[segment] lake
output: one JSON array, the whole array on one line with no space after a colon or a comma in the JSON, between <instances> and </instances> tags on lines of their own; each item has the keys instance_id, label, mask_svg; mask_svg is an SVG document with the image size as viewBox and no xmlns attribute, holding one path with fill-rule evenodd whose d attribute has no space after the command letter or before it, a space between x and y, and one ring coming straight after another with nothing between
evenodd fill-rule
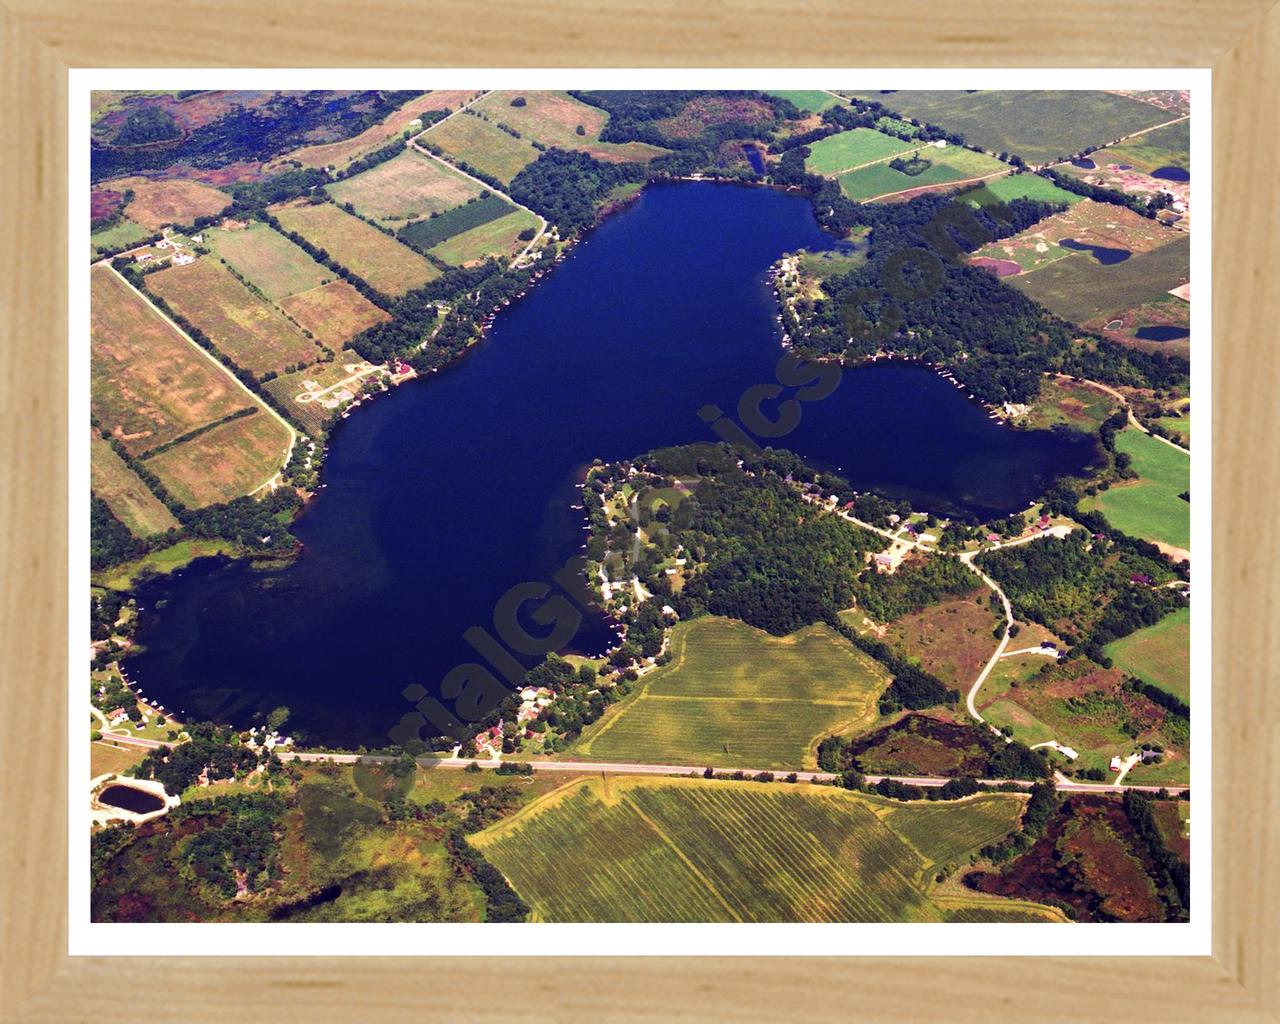
<instances>
[{"instance_id":1,"label":"lake","mask_svg":"<svg viewBox=\"0 0 1280 1024\"><path fill-rule=\"evenodd\" d=\"M362 407L333 431L321 492L293 528L305 549L287 568L258 572L246 564L207 560L143 588L137 641L146 649L128 660L128 672L149 696L185 717L249 725L280 704L293 710L284 732L333 745L379 745L409 706L401 691L415 682L433 692L448 669L477 657L461 636L470 627L491 624L495 602L513 583L545 580L582 545L584 527L577 484L592 459L626 459L658 446L717 439L697 412L709 402L731 412L750 385L772 382L781 349L767 270L782 253L802 247L830 248L805 199L765 189L703 183L651 186L629 207L610 218L522 300L498 316L486 339L458 364ZM999 424L937 374L914 365L880 364L847 372L834 395L805 405L799 428L777 444L842 473L857 487L909 498L918 508L989 516L1023 508L1057 476L1083 469L1097 454L1093 440L1082 435L1011 430ZM601 649L613 636L599 619L586 625L576 641L583 650Z\"/></svg>"}]
</instances>

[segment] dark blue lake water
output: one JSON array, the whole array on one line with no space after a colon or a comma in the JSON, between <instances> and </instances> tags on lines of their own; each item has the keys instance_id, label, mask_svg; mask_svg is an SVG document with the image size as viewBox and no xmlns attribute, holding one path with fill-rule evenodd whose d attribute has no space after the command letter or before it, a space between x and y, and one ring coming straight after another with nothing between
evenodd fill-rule
<instances>
[{"instance_id":1,"label":"dark blue lake water","mask_svg":"<svg viewBox=\"0 0 1280 1024\"><path fill-rule=\"evenodd\" d=\"M1188 169L1176 166L1166 166L1155 169L1152 173L1152 177L1160 179L1181 182L1185 182L1190 180L1190 173Z\"/></svg>"},{"instance_id":2,"label":"dark blue lake water","mask_svg":"<svg viewBox=\"0 0 1280 1024\"><path fill-rule=\"evenodd\" d=\"M1076 251L1088 251L1100 263L1104 265L1112 265L1125 261L1132 255L1131 251L1123 249L1103 246L1090 243L1084 243L1074 239L1065 238L1058 241L1059 246Z\"/></svg>"},{"instance_id":3,"label":"dark blue lake water","mask_svg":"<svg viewBox=\"0 0 1280 1024\"><path fill-rule=\"evenodd\" d=\"M696 413L708 402L732 412L746 387L773 381L780 348L766 270L785 251L834 244L816 225L806 200L766 190L707 183L650 187L631 207L612 217L522 301L498 316L486 340L458 365L361 408L334 431L325 470L326 487L294 527L305 549L289 567L268 573L208 560L145 590L138 638L147 649L127 662L131 677L168 708L245 726L282 703L294 711L286 729L318 742L379 745L409 706L400 691L413 682L434 691L447 670L476 656L461 638L466 628L491 623L495 601L515 582L546 580L584 541L576 484L590 460L628 458L657 446L717 438ZM941 377L919 366L883 364L847 372L834 395L805 405L800 427L778 444L842 472L858 487L909 498L919 508L990 515L1022 508L1055 477L1085 467L1096 451L1084 436L1004 429ZM585 626L578 642L588 648L607 639L600 621Z\"/></svg>"}]
</instances>

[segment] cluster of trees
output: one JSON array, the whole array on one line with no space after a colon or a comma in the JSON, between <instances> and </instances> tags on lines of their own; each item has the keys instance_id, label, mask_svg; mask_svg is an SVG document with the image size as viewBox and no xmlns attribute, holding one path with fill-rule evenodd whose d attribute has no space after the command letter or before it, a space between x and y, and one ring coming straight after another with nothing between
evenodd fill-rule
<instances>
[{"instance_id":1,"label":"cluster of trees","mask_svg":"<svg viewBox=\"0 0 1280 1024\"><path fill-rule=\"evenodd\" d=\"M126 526L116 517L104 500L96 496L91 496L90 541L91 568L96 571L138 557L147 550L147 544L133 536Z\"/></svg>"},{"instance_id":2,"label":"cluster of trees","mask_svg":"<svg viewBox=\"0 0 1280 1024\"><path fill-rule=\"evenodd\" d=\"M519 922L528 919L529 908L510 886L502 874L485 860L466 840L466 832L461 828L455 828L446 836L446 847L454 863L482 889L486 902L486 922Z\"/></svg>"},{"instance_id":3,"label":"cluster of trees","mask_svg":"<svg viewBox=\"0 0 1280 1024\"><path fill-rule=\"evenodd\" d=\"M836 616L827 621L858 648L887 667L892 674L891 683L880 697L879 708L881 714L886 715L905 709L917 710L940 705L954 705L959 699L959 692L946 686L940 679L909 660L887 645L873 637L860 635Z\"/></svg>"},{"instance_id":4,"label":"cluster of trees","mask_svg":"<svg viewBox=\"0 0 1280 1024\"><path fill-rule=\"evenodd\" d=\"M1141 842L1145 845L1150 865L1149 872L1166 911L1166 921L1184 921L1188 919L1190 904L1190 887L1189 866L1168 848L1155 817L1155 798L1151 794L1128 789L1123 797L1125 814Z\"/></svg>"},{"instance_id":5,"label":"cluster of trees","mask_svg":"<svg viewBox=\"0 0 1280 1024\"><path fill-rule=\"evenodd\" d=\"M235 897L239 891L238 878L242 878L248 891L256 893L265 890L278 876L278 849L286 803L282 794L261 792L230 795L185 803L170 814L173 825L200 820L202 827L182 846L179 872L186 880L210 887L224 899Z\"/></svg>"},{"instance_id":6,"label":"cluster of trees","mask_svg":"<svg viewBox=\"0 0 1280 1024\"><path fill-rule=\"evenodd\" d=\"M1051 780L1032 785L1029 802L1023 813L1021 828L999 842L981 848L980 855L996 863L1003 863L1029 850L1038 838L1043 836L1060 805L1055 786Z\"/></svg>"},{"instance_id":7,"label":"cluster of trees","mask_svg":"<svg viewBox=\"0 0 1280 1024\"><path fill-rule=\"evenodd\" d=\"M649 173L643 165L631 163L603 163L584 153L551 148L522 170L512 179L508 191L513 199L541 214L564 234L583 228L594 222L598 207L612 188L620 184L645 180Z\"/></svg>"},{"instance_id":8,"label":"cluster of trees","mask_svg":"<svg viewBox=\"0 0 1280 1024\"><path fill-rule=\"evenodd\" d=\"M956 558L937 555L919 560L904 561L893 574L882 574L867 570L859 580L856 589L858 605L874 620L882 623L894 620L954 595L966 593L974 588L977 582L973 574Z\"/></svg>"},{"instance_id":9,"label":"cluster of trees","mask_svg":"<svg viewBox=\"0 0 1280 1024\"><path fill-rule=\"evenodd\" d=\"M1105 665L1111 664L1102 652L1104 644L1151 624L1181 605L1182 598L1172 589L1158 586L1175 578L1175 571L1153 546L1116 533L1093 536L1079 529L1065 538L1045 538L1035 543L982 552L975 561L1002 586L1020 618L1033 620L1056 630L1073 648L1069 655L1084 654ZM1063 628L1063 622L1071 623L1072 629ZM1154 586L1140 581L1148 578Z\"/></svg>"},{"instance_id":10,"label":"cluster of trees","mask_svg":"<svg viewBox=\"0 0 1280 1024\"><path fill-rule=\"evenodd\" d=\"M118 134L114 145L95 143L91 150L91 177L95 181L180 163L199 168L217 168L241 161L262 162L321 137L341 140L358 134L385 118L420 92L365 91L337 97L327 90L302 93L281 93L253 108L237 105L215 120L181 135L152 139L145 145L122 143ZM143 106L128 116L125 126L138 117L138 125L126 137L144 139L170 131L156 115L142 113L148 109L158 109L154 101L142 100Z\"/></svg>"},{"instance_id":11,"label":"cluster of trees","mask_svg":"<svg viewBox=\"0 0 1280 1024\"><path fill-rule=\"evenodd\" d=\"M158 106L143 106L129 113L111 142L113 146L123 148L147 146L174 141L182 137L182 130L168 111Z\"/></svg>"},{"instance_id":12,"label":"cluster of trees","mask_svg":"<svg viewBox=\"0 0 1280 1024\"><path fill-rule=\"evenodd\" d=\"M240 744L238 734L228 727L203 722L188 725L186 729L191 740L171 747L154 748L130 773L136 778L159 780L169 794L178 795L196 782L202 771L207 771L208 780L235 778L239 774L256 768L261 758L258 752Z\"/></svg>"},{"instance_id":13,"label":"cluster of trees","mask_svg":"<svg viewBox=\"0 0 1280 1024\"><path fill-rule=\"evenodd\" d=\"M674 150L705 160L725 141L747 139L768 141L782 120L802 116L789 101L758 91L628 90L610 90L597 92L575 91L570 93L581 101L608 111L610 118L601 134L602 142L640 141ZM711 99L726 100L725 120L687 116L690 102ZM671 131L671 123L683 117L681 131ZM734 101L756 101L749 104L734 105ZM684 161L675 161L670 166L683 166Z\"/></svg>"}]
</instances>

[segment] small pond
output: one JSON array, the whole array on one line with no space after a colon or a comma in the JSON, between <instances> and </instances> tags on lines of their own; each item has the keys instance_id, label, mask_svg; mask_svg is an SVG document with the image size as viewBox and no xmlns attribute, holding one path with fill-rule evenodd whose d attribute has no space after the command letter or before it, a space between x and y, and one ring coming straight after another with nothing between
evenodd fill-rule
<instances>
[{"instance_id":1,"label":"small pond","mask_svg":"<svg viewBox=\"0 0 1280 1024\"><path fill-rule=\"evenodd\" d=\"M1096 169L1096 164L1093 160L1085 158L1080 159L1075 159L1070 161L1072 166L1083 169Z\"/></svg>"},{"instance_id":2,"label":"small pond","mask_svg":"<svg viewBox=\"0 0 1280 1024\"><path fill-rule=\"evenodd\" d=\"M1184 168L1175 166L1166 166L1158 168L1152 172L1152 177L1165 180L1179 182L1186 182L1190 180L1190 171Z\"/></svg>"},{"instance_id":3,"label":"small pond","mask_svg":"<svg viewBox=\"0 0 1280 1024\"><path fill-rule=\"evenodd\" d=\"M1098 262L1104 265L1113 265L1127 260L1132 254L1129 250L1107 247L1089 243L1084 243L1074 239L1061 239L1058 244L1062 247L1076 251L1086 251L1091 253Z\"/></svg>"},{"instance_id":4,"label":"small pond","mask_svg":"<svg viewBox=\"0 0 1280 1024\"><path fill-rule=\"evenodd\" d=\"M1135 337L1141 340L1165 342L1183 339L1189 337L1189 328L1172 325L1143 326L1135 332Z\"/></svg>"},{"instance_id":5,"label":"small pond","mask_svg":"<svg viewBox=\"0 0 1280 1024\"><path fill-rule=\"evenodd\" d=\"M103 789L97 796L99 802L106 805L123 809L139 814L147 814L164 808L165 802L155 795L132 786L117 784L112 784Z\"/></svg>"}]
</instances>

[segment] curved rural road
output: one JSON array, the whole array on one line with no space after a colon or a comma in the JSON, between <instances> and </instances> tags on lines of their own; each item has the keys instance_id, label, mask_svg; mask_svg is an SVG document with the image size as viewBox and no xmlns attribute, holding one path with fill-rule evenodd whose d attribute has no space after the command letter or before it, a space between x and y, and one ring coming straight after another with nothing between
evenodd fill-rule
<instances>
[{"instance_id":1,"label":"curved rural road","mask_svg":"<svg viewBox=\"0 0 1280 1024\"><path fill-rule=\"evenodd\" d=\"M1096 381L1083 378L1076 378L1062 374L1049 374L1054 378L1060 380L1067 380L1083 384L1103 392L1117 399L1121 403L1127 414L1129 425L1184 454L1190 456L1189 450L1165 438L1153 433L1140 422L1134 415L1127 399L1124 395L1109 386Z\"/></svg>"}]
</instances>

